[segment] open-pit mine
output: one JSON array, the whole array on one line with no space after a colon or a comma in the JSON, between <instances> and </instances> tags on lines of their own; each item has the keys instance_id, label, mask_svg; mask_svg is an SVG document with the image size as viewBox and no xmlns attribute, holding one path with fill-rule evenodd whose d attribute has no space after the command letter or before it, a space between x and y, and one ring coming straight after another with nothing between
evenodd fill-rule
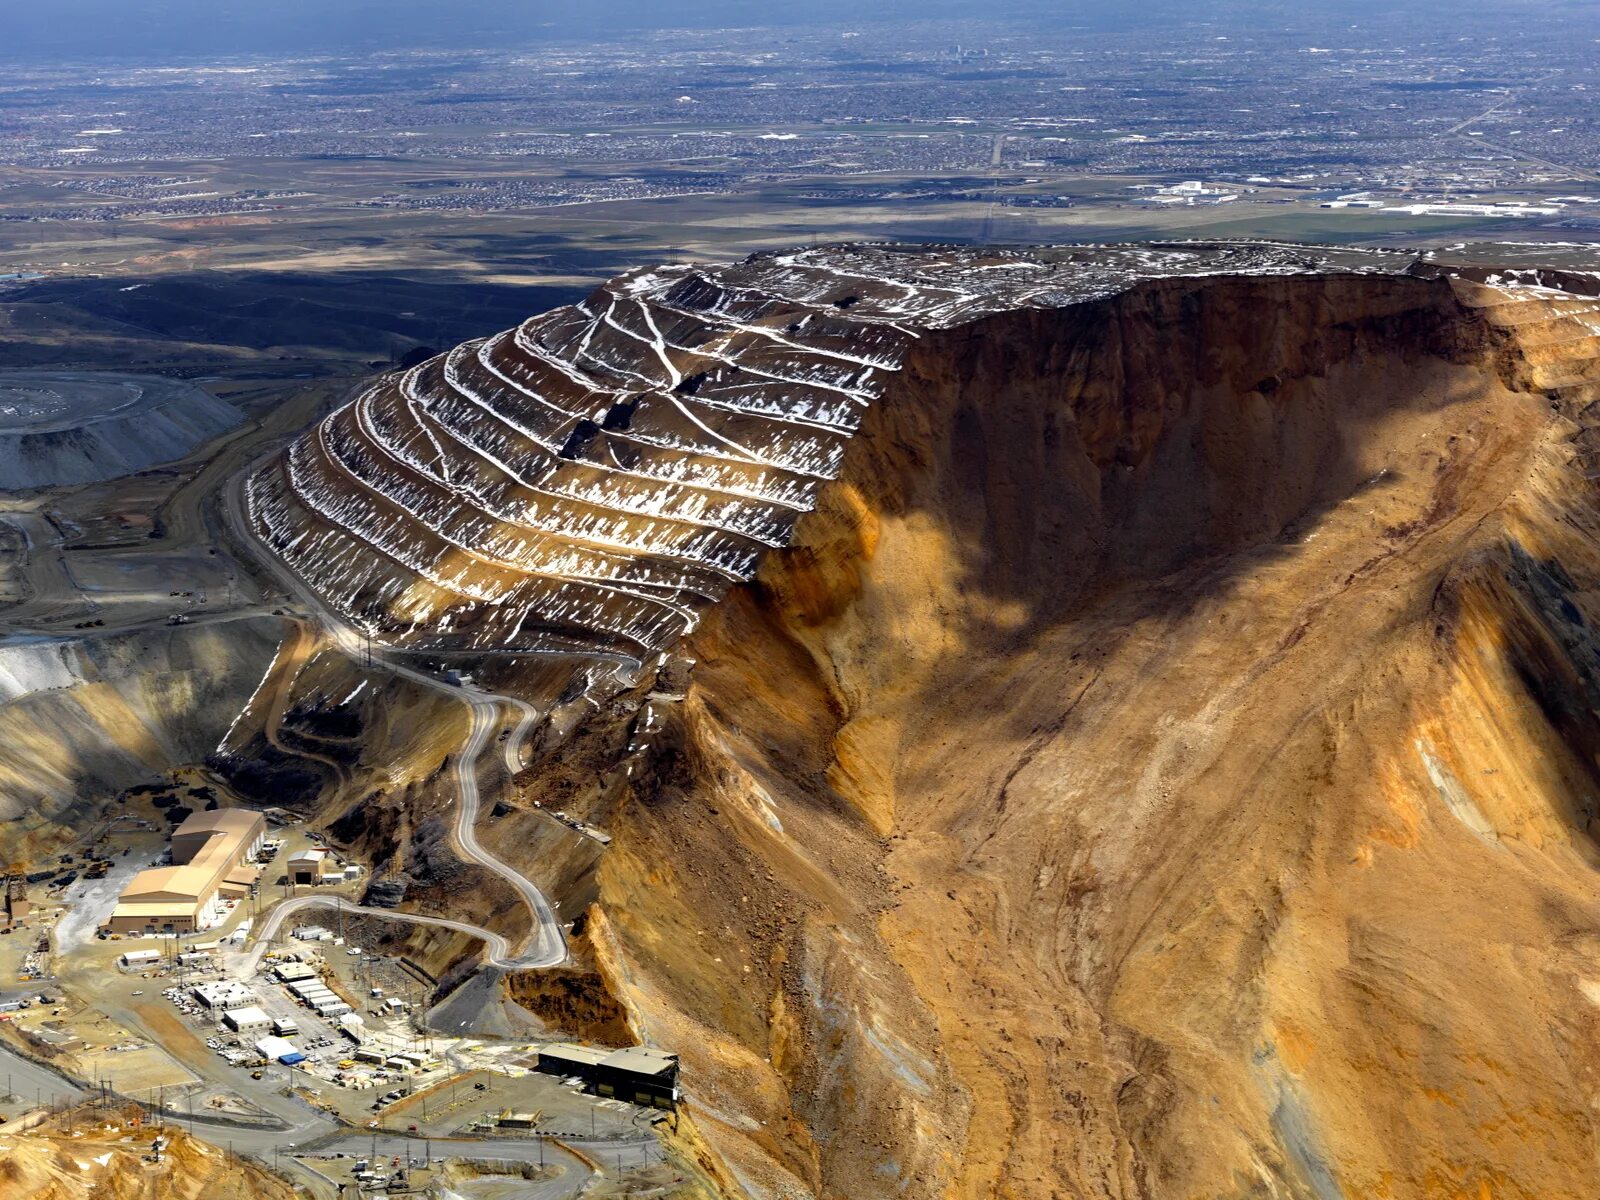
<instances>
[{"instance_id":1,"label":"open-pit mine","mask_svg":"<svg viewBox=\"0 0 1600 1200\"><path fill-rule=\"evenodd\" d=\"M109 1155L164 1121L184 1124L172 1187L334 1195L345 1182L464 1195L582 1193L791 1198L1584 1197L1600 1178L1600 491L1600 270L1569 247L1410 252L1245 242L1000 249L852 244L630 270L583 299L412 365L249 419L183 392L163 410L160 441L103 478L61 457L77 444L35 380L16 408L52 436L0 507L0 780L10 939L0 938L0 994L59 992L0 1023L0 1054L47 1077L0 1099L24 1194L87 1195L62 1164L74 1122L96 1119ZM159 482L161 519L111 538L105 516ZM261 811L232 843L207 851L215 807ZM120 1053L145 1055L106 1089Z\"/></svg>"}]
</instances>

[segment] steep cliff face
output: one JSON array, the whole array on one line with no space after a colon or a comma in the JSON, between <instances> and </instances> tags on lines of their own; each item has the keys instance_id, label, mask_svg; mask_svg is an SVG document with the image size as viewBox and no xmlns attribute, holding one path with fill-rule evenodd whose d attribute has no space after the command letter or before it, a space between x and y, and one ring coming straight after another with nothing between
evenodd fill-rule
<instances>
[{"instance_id":1,"label":"steep cliff face","mask_svg":"<svg viewBox=\"0 0 1600 1200\"><path fill-rule=\"evenodd\" d=\"M692 629L731 584L750 579L766 551L787 544L797 518L812 508L820 485L837 477L864 415L925 332L970 324L990 312L1059 308L1143 278L1222 270L1277 276L1332 266L1369 273L1401 271L1405 255L1260 246L1180 246L1037 252L867 247L758 256L739 264L665 267L622 275L586 299L380 380L356 401L331 415L247 481L248 509L257 534L344 618L392 642L453 652L598 653L636 659L663 650Z\"/></svg>"},{"instance_id":2,"label":"steep cliff face","mask_svg":"<svg viewBox=\"0 0 1600 1200\"><path fill-rule=\"evenodd\" d=\"M709 613L681 651L696 661L685 700L653 703L615 808L590 933L638 1032L683 1050L694 1121L730 1189L793 1196L1588 1196L1595 1180L1595 1030L1600 1021L1600 904L1596 900L1597 518L1585 405L1600 395L1594 302L1440 278L1327 276L1158 280L1090 304L999 313L922 337L866 416L841 472L785 551Z\"/></svg>"},{"instance_id":3,"label":"steep cliff face","mask_svg":"<svg viewBox=\"0 0 1600 1200\"><path fill-rule=\"evenodd\" d=\"M584 918L572 966L513 989L538 1014L616 1039L621 1028L682 1053L687 1102L681 1136L729 1194L792 1197L1587 1197L1593 1193L1600 967L1597 596L1600 310L1592 276L1436 268L1408 257L1278 246L989 251L836 248L624 277L587 301L385 381L251 481L257 531L345 617L408 647L452 651L543 709L530 756L481 836ZM342 815L342 835L430 863L421 829L443 804L423 767L406 788ZM609 830L605 849L532 811L534 799Z\"/></svg>"}]
</instances>

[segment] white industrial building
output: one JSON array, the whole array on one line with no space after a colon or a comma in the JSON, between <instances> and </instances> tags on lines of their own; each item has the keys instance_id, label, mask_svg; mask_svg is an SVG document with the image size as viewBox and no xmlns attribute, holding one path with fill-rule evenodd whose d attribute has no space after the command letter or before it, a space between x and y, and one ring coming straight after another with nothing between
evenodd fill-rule
<instances>
[{"instance_id":1,"label":"white industrial building","mask_svg":"<svg viewBox=\"0 0 1600 1200\"><path fill-rule=\"evenodd\" d=\"M228 1010L223 1015L223 1024L243 1037L253 1037L267 1032L271 1026L271 1019L260 1007L252 1005L244 1008Z\"/></svg>"},{"instance_id":2,"label":"white industrial building","mask_svg":"<svg viewBox=\"0 0 1600 1200\"><path fill-rule=\"evenodd\" d=\"M294 1062L299 1061L304 1057L292 1042L278 1036L266 1036L255 1042L255 1049L262 1057L270 1060Z\"/></svg>"},{"instance_id":3,"label":"white industrial building","mask_svg":"<svg viewBox=\"0 0 1600 1200\"><path fill-rule=\"evenodd\" d=\"M247 987L233 980L220 980L198 985L191 989L191 993L200 1004L208 1008L241 1008L253 1003L255 999L254 993Z\"/></svg>"}]
</instances>

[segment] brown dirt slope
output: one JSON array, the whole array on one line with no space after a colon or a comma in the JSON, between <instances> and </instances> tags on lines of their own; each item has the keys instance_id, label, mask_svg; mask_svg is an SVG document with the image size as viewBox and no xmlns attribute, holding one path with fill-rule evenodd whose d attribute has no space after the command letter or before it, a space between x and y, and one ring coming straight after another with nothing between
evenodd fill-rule
<instances>
[{"instance_id":1,"label":"brown dirt slope","mask_svg":"<svg viewBox=\"0 0 1600 1200\"><path fill-rule=\"evenodd\" d=\"M772 1197L1591 1197L1595 1191L1600 1012L1600 903L1597 899L1600 517L1587 466L1594 336L1579 304L1437 279L1331 277L1157 280L1100 303L999 315L921 340L790 549L712 612L684 649L697 660L687 700L663 706L613 813L590 936L638 1034L682 1050L692 1119L730 1190Z\"/></svg>"},{"instance_id":2,"label":"brown dirt slope","mask_svg":"<svg viewBox=\"0 0 1600 1200\"><path fill-rule=\"evenodd\" d=\"M17 1200L200 1200L289 1200L296 1193L286 1182L170 1126L158 1131L165 1144L159 1159L150 1153L157 1130L125 1123L119 1115L95 1111L86 1106L73 1114L27 1132L0 1134L0 1195Z\"/></svg>"}]
</instances>

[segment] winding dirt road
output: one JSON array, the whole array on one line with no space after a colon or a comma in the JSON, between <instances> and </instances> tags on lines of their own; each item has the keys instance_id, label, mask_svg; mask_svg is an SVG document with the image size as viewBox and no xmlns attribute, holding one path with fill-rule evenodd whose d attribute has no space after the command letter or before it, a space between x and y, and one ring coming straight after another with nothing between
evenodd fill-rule
<instances>
[{"instance_id":1,"label":"winding dirt road","mask_svg":"<svg viewBox=\"0 0 1600 1200\"><path fill-rule=\"evenodd\" d=\"M441 927L481 939L486 943L489 953L489 965L506 968L513 968L528 965L511 956L509 943L503 935L464 922L351 903L339 896L312 895L289 899L275 906L256 933L251 949L229 963L229 973L240 980L252 977L261 959L287 919L310 908L330 908L341 912L403 922Z\"/></svg>"},{"instance_id":2,"label":"winding dirt road","mask_svg":"<svg viewBox=\"0 0 1600 1200\"><path fill-rule=\"evenodd\" d=\"M491 960L495 966L526 969L560 965L568 959L564 933L552 907L536 884L482 847L475 833L481 799L477 776L478 763L493 734L502 724L501 705L523 711L517 729L504 745L507 768L520 769L520 747L537 711L520 699L455 685L397 662L389 648L373 644L329 609L252 531L244 509L243 487L249 467L231 477L223 492L223 510L234 533L311 614L333 643L352 658L369 662L427 688L443 691L469 706L471 724L468 737L454 765L458 797L454 833L461 857L488 869L511 884L531 912L534 926L519 954L512 955L504 937L484 928L385 909L362 910L383 917L447 926L480 938L490 946ZM275 910L269 925L281 920L285 910L301 901L291 901Z\"/></svg>"}]
</instances>

